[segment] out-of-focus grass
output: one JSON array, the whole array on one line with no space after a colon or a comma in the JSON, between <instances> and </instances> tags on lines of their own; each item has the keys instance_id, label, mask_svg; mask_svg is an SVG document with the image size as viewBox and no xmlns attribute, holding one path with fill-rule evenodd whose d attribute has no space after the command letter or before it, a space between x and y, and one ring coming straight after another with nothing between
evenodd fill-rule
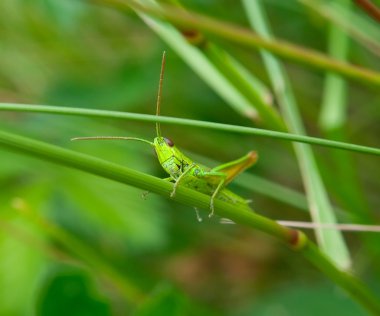
<instances>
[{"instance_id":1,"label":"out-of-focus grass","mask_svg":"<svg viewBox=\"0 0 380 316\"><path fill-rule=\"evenodd\" d=\"M324 279L295 256L259 233L254 234L238 227L218 225L213 221L198 224L192 209L187 212L178 212L184 207L152 195L143 200L140 191L91 176L59 168L0 149L0 220L12 229L1 229L0 314L29 314L33 311L43 315L64 314L83 315L84 311L97 315L124 315L136 306L125 303L117 289L73 258L69 250L47 236L26 217L17 213L12 202L21 200L33 210L76 237L108 261L133 283L152 297L136 311L137 315L149 315L150 311L161 310L167 315L195 314L200 315L250 315L268 310L272 313L288 311L293 315L304 315L306 307L309 315L329 314L336 310L357 315L366 313L355 309L353 302L325 284ZM236 113L214 92L172 51L135 16L121 14L111 9L78 1L30 1L14 0L0 2L0 97L2 102L19 102L119 110L153 114L162 52L165 48L168 54L162 113L167 115L250 126L250 121ZM109 134L153 138L154 130L152 124L100 119L32 115L21 113L0 113L1 128L81 151L158 176L165 176L150 150L140 144L112 142L92 143L69 143L69 138L76 136ZM252 149L260 151L260 161L251 172L293 189L302 190L298 167L293 155L281 142L266 139L166 125L162 128L179 146L219 161L232 160ZM303 46L325 51L327 30L321 21L295 1L265 1L275 35ZM379 147L379 116L375 113L380 101L375 90L350 82L350 96L347 100L346 138L349 142ZM320 136L318 121L324 78L312 70L293 65L287 67L304 122L311 135ZM379 165L377 157L354 154L368 208L374 217L380 204L378 183ZM346 239L354 259L354 269L368 280L378 283L380 265L374 251L376 244L362 244L360 235L351 234ZM232 185L234 190L252 200L254 207L276 218L304 219L305 215L293 207ZM243 9L234 2L213 2L193 1L188 7L217 18L248 26L242 19ZM258 54L219 40L218 44L261 80L268 83L267 75ZM378 59L358 44L349 49L354 62L370 69L379 68ZM316 155L327 161L324 172L335 175L335 169L329 164L333 150L316 148ZM291 294L303 293L302 299L296 301ZM307 280L312 280L315 287L303 286ZM334 198L339 207L345 208L338 198Z\"/></svg>"},{"instance_id":2,"label":"out-of-focus grass","mask_svg":"<svg viewBox=\"0 0 380 316\"><path fill-rule=\"evenodd\" d=\"M309 145L294 144L294 149L298 162L305 189L311 216L316 223L336 223L336 218L320 173L317 166L315 156ZM272 55L266 52L262 52L263 59L272 84L272 88L275 92L280 107L289 130L298 134L305 134L305 128L300 115L298 107L291 84L286 73L283 69L282 64ZM351 265L351 259L346 245L340 231L328 231L316 228L316 236L320 246L327 256L343 269L348 269ZM273 38L272 32L267 18L261 2L259 0L254 2L243 1L252 26L260 35L266 38Z\"/></svg>"}]
</instances>

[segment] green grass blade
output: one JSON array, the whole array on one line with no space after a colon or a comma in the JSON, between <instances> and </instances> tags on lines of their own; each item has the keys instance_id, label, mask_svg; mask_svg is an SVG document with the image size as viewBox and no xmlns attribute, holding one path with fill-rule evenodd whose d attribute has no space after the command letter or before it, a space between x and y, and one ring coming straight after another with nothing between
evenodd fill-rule
<instances>
[{"instance_id":1,"label":"green grass blade","mask_svg":"<svg viewBox=\"0 0 380 316\"><path fill-rule=\"evenodd\" d=\"M259 79L255 77L240 63L234 58L197 29L189 28L176 28L185 37L187 43L197 47L221 73L227 81L229 81L250 103L251 107L256 109L260 117L260 122L267 126L278 130L285 131L285 127L275 107L273 107L273 100L270 90ZM178 7L185 10L184 6L177 1L171 1Z\"/></svg>"},{"instance_id":2,"label":"green grass blade","mask_svg":"<svg viewBox=\"0 0 380 316\"><path fill-rule=\"evenodd\" d=\"M356 10L349 10L344 2L330 1L300 0L304 5L312 9L324 18L349 34L361 44L376 55L380 55L380 31L378 24L359 14L358 14Z\"/></svg>"},{"instance_id":3,"label":"green grass blade","mask_svg":"<svg viewBox=\"0 0 380 316\"><path fill-rule=\"evenodd\" d=\"M362 282L352 275L340 270L316 248L314 244L308 240L306 236L300 232L282 226L273 221L254 213L243 210L233 205L217 200L215 204L216 214L227 218L239 224L263 231L280 240L299 252L330 279L351 295L354 299L376 315L380 314L380 302ZM80 170L112 180L143 189L169 197L172 190L172 184L152 176L97 158L24 137L2 131L0 131L0 143L1 147L63 166ZM174 199L184 204L201 208L208 212L210 197L201 193L180 186Z\"/></svg>"},{"instance_id":4,"label":"green grass blade","mask_svg":"<svg viewBox=\"0 0 380 316\"><path fill-rule=\"evenodd\" d=\"M161 179L112 163L93 157L39 141L2 131L0 131L0 146L71 168L77 169L145 190L163 195L168 198L173 188L173 184ZM238 223L247 216L257 224L257 228L266 232L284 241L292 242L295 233L284 227L278 225L272 221L256 214L244 211L233 205L217 200L215 209L218 215L228 218ZM210 196L180 186L176 192L176 196L172 199L188 205L199 207L209 213ZM235 211L242 216L241 217L233 215ZM226 207L217 207L223 205Z\"/></svg>"},{"instance_id":5,"label":"green grass blade","mask_svg":"<svg viewBox=\"0 0 380 316\"><path fill-rule=\"evenodd\" d=\"M255 108L259 114L260 118L264 125L280 131L286 131L286 128L279 114L272 104L272 97L268 90L258 79L254 77L235 59L213 43L209 43L201 47L205 54L216 66L228 80L238 88L239 90Z\"/></svg>"},{"instance_id":6,"label":"green grass blade","mask_svg":"<svg viewBox=\"0 0 380 316\"><path fill-rule=\"evenodd\" d=\"M310 147L306 145L294 144L296 154L300 168L307 196L312 218L315 223L336 223L336 218L333 209L329 201L327 193L322 181L313 153ZM262 52L263 57L275 92L286 122L290 131L297 134L306 134L303 125L287 76L280 63L269 52ZM341 233L337 231L328 231L316 228L316 233L319 244L322 250L340 267L346 269L350 268L351 262L348 250ZM272 38L264 11L261 5L260 1L243 0L252 27L262 36L268 38Z\"/></svg>"},{"instance_id":7,"label":"green grass blade","mask_svg":"<svg viewBox=\"0 0 380 316\"><path fill-rule=\"evenodd\" d=\"M353 157L348 152L331 152L329 159L329 166L334 166L334 175L326 171L325 176L331 184L330 186L337 197L338 202L348 211L352 214L356 221L367 224L371 223L371 213L363 193ZM329 72L326 76L319 122L320 127L326 137L340 141L346 141L347 139L345 127L347 114L348 87L343 77L337 75ZM339 24L335 23L331 20L328 42L330 55L340 60L346 60L349 53L349 38L345 31L339 28ZM356 13L350 14L351 0L341 0L339 3L343 10L343 14L339 16L340 21L345 21L346 24L351 22L351 15ZM377 236L370 236L373 240L373 244L378 244ZM365 28L360 28L360 32L364 32Z\"/></svg>"},{"instance_id":8,"label":"green grass blade","mask_svg":"<svg viewBox=\"0 0 380 316\"><path fill-rule=\"evenodd\" d=\"M174 27L167 22L160 21L156 18L153 18L141 12L137 11L138 14L146 24L164 40L194 71L208 85L233 108L244 116L252 120L256 120L258 115L256 110L252 107L250 103L220 72L197 48L190 44L188 42L184 36Z\"/></svg>"},{"instance_id":9,"label":"green grass blade","mask_svg":"<svg viewBox=\"0 0 380 316\"><path fill-rule=\"evenodd\" d=\"M262 48L282 57L305 65L319 69L332 71L356 80L360 82L375 85L380 85L380 73L371 70L340 62L320 53L283 41L276 41L263 38L248 30L241 27L226 23L189 11L187 12L181 9L166 5L161 5L161 8L152 5L140 4L130 0L97 0L97 2L114 7L121 11L129 11L131 7L136 10L167 20L178 26L191 27L213 34L229 41L253 48Z\"/></svg>"},{"instance_id":10,"label":"green grass blade","mask_svg":"<svg viewBox=\"0 0 380 316\"><path fill-rule=\"evenodd\" d=\"M30 112L39 113L65 115L79 116L103 118L124 119L149 122L157 122L210 129L225 131L236 133L268 137L281 140L285 140L316 145L375 155L380 155L380 149L378 148L346 143L308 136L281 132L249 127L195 120L152 115L124 112L78 108L73 108L56 106L6 103L0 103L0 111Z\"/></svg>"},{"instance_id":11,"label":"green grass blade","mask_svg":"<svg viewBox=\"0 0 380 316\"><path fill-rule=\"evenodd\" d=\"M329 130L340 129L345 124L346 116L346 110L347 88L346 83L342 77L332 73L328 73L326 77L323 98L319 121L319 124L322 130ZM340 60L345 61L348 53L349 39L347 35L340 29L330 24L328 46L329 44L329 52L331 56ZM347 6L351 1L349 0L345 1Z\"/></svg>"}]
</instances>

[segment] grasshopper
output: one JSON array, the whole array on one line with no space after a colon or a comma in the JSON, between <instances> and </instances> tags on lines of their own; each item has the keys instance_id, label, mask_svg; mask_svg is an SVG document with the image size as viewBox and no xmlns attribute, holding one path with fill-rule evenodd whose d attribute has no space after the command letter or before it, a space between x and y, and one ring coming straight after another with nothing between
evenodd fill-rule
<instances>
[{"instance_id":1,"label":"grasshopper","mask_svg":"<svg viewBox=\"0 0 380 316\"><path fill-rule=\"evenodd\" d=\"M153 147L160 163L163 168L170 176L164 179L175 183L170 196L174 197L178 186L182 185L210 196L210 212L209 217L212 217L214 213L214 203L215 199L219 199L231 203L239 205L239 207L252 211L248 204L250 202L225 188L231 181L242 172L257 162L258 156L257 152L253 151L238 159L221 165L214 168L208 168L194 162L180 151L169 138L163 137L161 133L160 124L156 121L156 136L152 142L144 139L134 137L112 136L78 137L71 139L73 140L133 140L146 143ZM344 224L332 224L326 223L322 224L306 222L290 221L278 221L278 223L290 227L314 229L318 227L326 229L334 229L350 231L363 231L380 232L380 226L376 225ZM156 115L159 116L162 96L162 87L166 60L164 51L162 60L156 108ZM234 224L229 219L222 219L221 222L227 224ZM196 208L197 219L201 221L198 211Z\"/></svg>"},{"instance_id":2,"label":"grasshopper","mask_svg":"<svg viewBox=\"0 0 380 316\"><path fill-rule=\"evenodd\" d=\"M156 136L152 142L147 140L134 137L112 136L76 137L71 140L133 140L147 143L154 148L160 164L169 176L164 180L174 182L173 189L170 196L173 198L179 185L181 185L211 196L209 217L212 217L214 213L214 201L217 199L236 204L247 209L251 210L248 205L249 202L225 187L238 175L246 169L255 164L258 158L257 152L253 151L238 159L213 168L208 168L194 162L180 151L169 138L163 137L161 133L160 124L156 121ZM164 51L162 58L157 100L156 107L156 115L159 116L161 104L163 80L166 61L166 56ZM197 211L196 209L198 221L202 221Z\"/></svg>"}]
</instances>

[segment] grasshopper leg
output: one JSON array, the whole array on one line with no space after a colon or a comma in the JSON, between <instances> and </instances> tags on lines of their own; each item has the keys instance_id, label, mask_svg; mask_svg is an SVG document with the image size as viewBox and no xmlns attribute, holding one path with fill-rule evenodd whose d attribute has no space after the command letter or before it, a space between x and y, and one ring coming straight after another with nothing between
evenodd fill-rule
<instances>
[{"instance_id":1,"label":"grasshopper leg","mask_svg":"<svg viewBox=\"0 0 380 316\"><path fill-rule=\"evenodd\" d=\"M196 164L194 163L193 163L177 178L179 179L176 179L173 187L173 191L171 192L170 197L173 198L175 196L177 188L182 178L187 175Z\"/></svg>"},{"instance_id":2,"label":"grasshopper leg","mask_svg":"<svg viewBox=\"0 0 380 316\"><path fill-rule=\"evenodd\" d=\"M215 191L213 192L211 196L210 207L210 211L209 218L211 218L214 214L214 201L218 195L225 185L226 181L226 176L227 175L222 172L215 171L211 170L212 171L205 172L202 174L198 175L199 178L207 179L211 183L217 184Z\"/></svg>"},{"instance_id":3,"label":"grasshopper leg","mask_svg":"<svg viewBox=\"0 0 380 316\"><path fill-rule=\"evenodd\" d=\"M214 214L214 201L216 197L220 191L223 187L225 182L225 178L223 177L219 183L216 189L212 195L211 197L210 206L210 211L211 211L209 215L208 215L210 219Z\"/></svg>"}]
</instances>

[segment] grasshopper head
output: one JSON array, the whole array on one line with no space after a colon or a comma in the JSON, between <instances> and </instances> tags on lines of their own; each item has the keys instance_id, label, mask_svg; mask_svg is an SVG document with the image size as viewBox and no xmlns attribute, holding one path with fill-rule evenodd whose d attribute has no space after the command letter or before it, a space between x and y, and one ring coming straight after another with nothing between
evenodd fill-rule
<instances>
[{"instance_id":1,"label":"grasshopper head","mask_svg":"<svg viewBox=\"0 0 380 316\"><path fill-rule=\"evenodd\" d=\"M172 157L177 157L180 153L176 147L175 146L173 141L169 139L164 137L159 136L154 138L154 147L159 160L161 164L166 161Z\"/></svg>"},{"instance_id":2,"label":"grasshopper head","mask_svg":"<svg viewBox=\"0 0 380 316\"><path fill-rule=\"evenodd\" d=\"M159 136L154 139L154 147L158 158L161 165L165 171L169 174L175 179L179 177L185 167L192 163L184 154L183 155L180 151L174 144L174 142L169 139L164 137Z\"/></svg>"}]
</instances>

